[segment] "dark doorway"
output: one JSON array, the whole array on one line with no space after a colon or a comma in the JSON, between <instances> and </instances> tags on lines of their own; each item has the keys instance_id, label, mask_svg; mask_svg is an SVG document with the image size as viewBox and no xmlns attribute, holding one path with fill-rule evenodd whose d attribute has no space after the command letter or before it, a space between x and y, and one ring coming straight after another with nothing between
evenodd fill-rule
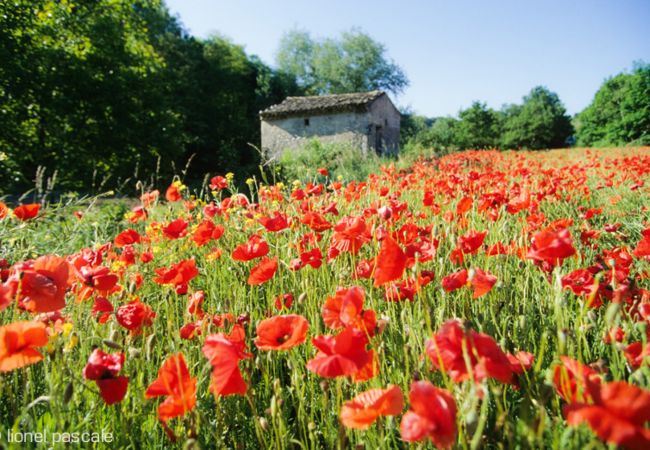
<instances>
[{"instance_id":1,"label":"dark doorway","mask_svg":"<svg viewBox=\"0 0 650 450\"><path fill-rule=\"evenodd\" d=\"M377 125L376 127L375 125L375 150L377 154L381 156L383 154L384 150L383 146L384 142L383 135L383 130L382 126Z\"/></svg>"}]
</instances>

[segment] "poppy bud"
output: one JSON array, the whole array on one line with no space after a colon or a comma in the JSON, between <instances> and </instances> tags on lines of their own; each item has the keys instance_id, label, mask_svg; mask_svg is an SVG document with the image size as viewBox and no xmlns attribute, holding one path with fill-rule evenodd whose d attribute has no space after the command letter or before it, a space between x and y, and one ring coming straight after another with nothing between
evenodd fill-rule
<instances>
[{"instance_id":1,"label":"poppy bud","mask_svg":"<svg viewBox=\"0 0 650 450\"><path fill-rule=\"evenodd\" d=\"M473 435L477 427L478 423L478 416L476 412L477 411L471 410L466 416L466 428L469 435Z\"/></svg>"},{"instance_id":2,"label":"poppy bud","mask_svg":"<svg viewBox=\"0 0 650 450\"><path fill-rule=\"evenodd\" d=\"M324 380L319 383L319 384L322 391L325 392L329 389L329 382L326 380Z\"/></svg>"},{"instance_id":3,"label":"poppy bud","mask_svg":"<svg viewBox=\"0 0 650 450\"><path fill-rule=\"evenodd\" d=\"M74 388L73 383L72 381L68 383L64 392L63 399L63 404L67 404L72 398L74 392Z\"/></svg>"},{"instance_id":4,"label":"poppy bud","mask_svg":"<svg viewBox=\"0 0 650 450\"><path fill-rule=\"evenodd\" d=\"M386 206L383 206L378 209L378 213L381 218L385 220L389 220L392 216L392 212L391 208Z\"/></svg>"},{"instance_id":5,"label":"poppy bud","mask_svg":"<svg viewBox=\"0 0 650 450\"><path fill-rule=\"evenodd\" d=\"M419 371L418 370L414 370L412 375L413 381L420 381L421 379L421 375Z\"/></svg>"},{"instance_id":6,"label":"poppy bud","mask_svg":"<svg viewBox=\"0 0 650 450\"><path fill-rule=\"evenodd\" d=\"M298 304L302 305L304 302L306 298L307 294L305 293L301 293L297 300Z\"/></svg>"},{"instance_id":7,"label":"poppy bud","mask_svg":"<svg viewBox=\"0 0 650 450\"><path fill-rule=\"evenodd\" d=\"M116 342L112 341L114 340L104 339L102 342L108 347L112 349L116 349L119 350L123 347L121 345Z\"/></svg>"},{"instance_id":8,"label":"poppy bud","mask_svg":"<svg viewBox=\"0 0 650 450\"><path fill-rule=\"evenodd\" d=\"M200 447L198 443L195 439L191 438L187 440L186 440L183 446L183 450L200 450Z\"/></svg>"},{"instance_id":9,"label":"poppy bud","mask_svg":"<svg viewBox=\"0 0 650 450\"><path fill-rule=\"evenodd\" d=\"M151 334L147 339L146 344L146 359L151 359L152 353L153 353L156 341L155 334Z\"/></svg>"},{"instance_id":10,"label":"poppy bud","mask_svg":"<svg viewBox=\"0 0 650 450\"><path fill-rule=\"evenodd\" d=\"M611 303L607 308L605 315L605 322L610 326L613 324L620 310L620 304L616 303Z\"/></svg>"},{"instance_id":11,"label":"poppy bud","mask_svg":"<svg viewBox=\"0 0 650 450\"><path fill-rule=\"evenodd\" d=\"M277 404L277 398L274 394L271 398L270 406L269 410L270 408L271 417L275 417L275 416L277 412L278 405Z\"/></svg>"},{"instance_id":12,"label":"poppy bud","mask_svg":"<svg viewBox=\"0 0 650 450\"><path fill-rule=\"evenodd\" d=\"M131 347L128 348L129 357L132 358L138 358L141 354L141 350L137 348Z\"/></svg>"},{"instance_id":13,"label":"poppy bud","mask_svg":"<svg viewBox=\"0 0 650 450\"><path fill-rule=\"evenodd\" d=\"M308 425L308 430L310 431L314 431L316 428L316 424L313 422L309 422Z\"/></svg>"},{"instance_id":14,"label":"poppy bud","mask_svg":"<svg viewBox=\"0 0 650 450\"><path fill-rule=\"evenodd\" d=\"M268 431L269 425L267 420L263 417L258 417L258 421L261 427L264 431Z\"/></svg>"}]
</instances>

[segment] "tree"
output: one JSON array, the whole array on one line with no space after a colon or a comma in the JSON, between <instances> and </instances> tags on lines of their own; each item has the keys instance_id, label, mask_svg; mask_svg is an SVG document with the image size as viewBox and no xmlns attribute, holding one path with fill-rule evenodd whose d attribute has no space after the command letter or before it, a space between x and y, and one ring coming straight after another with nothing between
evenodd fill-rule
<instances>
[{"instance_id":1,"label":"tree","mask_svg":"<svg viewBox=\"0 0 650 450\"><path fill-rule=\"evenodd\" d=\"M155 184L159 179L167 182L192 156L193 162L185 173L186 181L201 182L206 172L235 172L241 181L258 169L258 154L249 144L259 141L259 110L299 90L292 76L272 70L257 58L249 57L241 47L220 36L202 40L190 36L159 0L97 0L91 1L13 0L4 2L0 16L0 179L0 192L23 192L32 187L38 167L46 167L48 176L57 170L57 190L93 191L116 188L133 189L138 179Z\"/></svg>"},{"instance_id":2,"label":"tree","mask_svg":"<svg viewBox=\"0 0 650 450\"><path fill-rule=\"evenodd\" d=\"M535 149L556 148L565 146L567 140L573 132L573 127L564 107L556 93L552 92L544 87L539 86L532 89L528 95L523 98L523 103L520 107L511 105L504 108L502 112L503 118L503 133L501 139L503 148L520 148Z\"/></svg>"},{"instance_id":3,"label":"tree","mask_svg":"<svg viewBox=\"0 0 650 450\"><path fill-rule=\"evenodd\" d=\"M455 130L456 145L460 148L465 149L487 149L497 147L499 142L500 128L499 118L495 112L484 103L475 101L470 108L460 111L459 116L460 120Z\"/></svg>"},{"instance_id":4,"label":"tree","mask_svg":"<svg viewBox=\"0 0 650 450\"><path fill-rule=\"evenodd\" d=\"M284 35L281 41L276 60L281 71L294 76L300 87L310 94L331 94L380 90L399 93L408 85L408 80L403 70L387 57L385 46L359 30L353 30L343 33L340 39L313 40L308 32L294 30Z\"/></svg>"},{"instance_id":5,"label":"tree","mask_svg":"<svg viewBox=\"0 0 650 450\"><path fill-rule=\"evenodd\" d=\"M577 138L579 145L592 146L620 145L633 143L639 145L645 145L650 144L650 64L637 63L631 73L622 73L606 80L596 94L591 104L576 117Z\"/></svg>"}]
</instances>

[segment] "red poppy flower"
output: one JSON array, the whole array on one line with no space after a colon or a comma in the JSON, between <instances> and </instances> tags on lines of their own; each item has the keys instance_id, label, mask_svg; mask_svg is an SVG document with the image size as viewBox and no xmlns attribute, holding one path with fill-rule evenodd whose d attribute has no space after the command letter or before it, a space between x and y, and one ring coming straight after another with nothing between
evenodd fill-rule
<instances>
[{"instance_id":1,"label":"red poppy flower","mask_svg":"<svg viewBox=\"0 0 650 450\"><path fill-rule=\"evenodd\" d=\"M278 267L277 258L263 258L259 264L252 268L249 276L247 282L250 285L259 285L264 283L270 280L274 275Z\"/></svg>"},{"instance_id":2,"label":"red poppy flower","mask_svg":"<svg viewBox=\"0 0 650 450\"><path fill-rule=\"evenodd\" d=\"M577 426L584 422L594 431L599 438L610 444L619 445L625 448L640 450L650 448L650 429L644 425L650 420L650 391L622 381L616 381L611 383L595 384L590 384L587 388L589 392L589 397L593 399L593 403L574 403L564 406L563 411L569 426Z\"/></svg>"},{"instance_id":3,"label":"red poppy flower","mask_svg":"<svg viewBox=\"0 0 650 450\"><path fill-rule=\"evenodd\" d=\"M292 306L294 298L292 294L290 293L287 293L276 296L274 303L274 305L277 310L288 309Z\"/></svg>"},{"instance_id":4,"label":"red poppy flower","mask_svg":"<svg viewBox=\"0 0 650 450\"><path fill-rule=\"evenodd\" d=\"M392 385L385 389L371 389L361 393L356 396L351 400L344 403L341 409L340 416L341 423L348 428L361 429L368 429L376 420L379 416L394 416L400 414L404 406L403 394L398 386Z\"/></svg>"},{"instance_id":5,"label":"red poppy flower","mask_svg":"<svg viewBox=\"0 0 650 450\"><path fill-rule=\"evenodd\" d=\"M561 280L563 288L569 288L577 295L582 295L589 296L595 293L598 289L598 284L590 271L586 269L578 269L564 276Z\"/></svg>"},{"instance_id":6,"label":"red poppy flower","mask_svg":"<svg viewBox=\"0 0 650 450\"><path fill-rule=\"evenodd\" d=\"M406 265L406 256L401 248L390 236L386 236L383 240L378 254L376 258L376 263L374 273L374 286L377 287L390 282L401 278L404 272Z\"/></svg>"},{"instance_id":7,"label":"red poppy flower","mask_svg":"<svg viewBox=\"0 0 650 450\"><path fill-rule=\"evenodd\" d=\"M588 386L595 383L599 384L601 380L599 374L594 369L566 356L561 356L560 359L563 364L555 366L553 380L559 395L568 402L573 403L591 401L590 393Z\"/></svg>"},{"instance_id":8,"label":"red poppy flower","mask_svg":"<svg viewBox=\"0 0 650 450\"><path fill-rule=\"evenodd\" d=\"M300 315L291 314L276 316L263 320L259 323L256 330L257 336L255 344L259 350L287 350L301 344L305 341L309 325L307 319Z\"/></svg>"},{"instance_id":9,"label":"red poppy flower","mask_svg":"<svg viewBox=\"0 0 650 450\"><path fill-rule=\"evenodd\" d=\"M487 235L487 231L480 232L474 231L470 231L470 232L458 238L457 248L461 250L463 254L471 254L476 253L483 243L486 235Z\"/></svg>"},{"instance_id":10,"label":"red poppy flower","mask_svg":"<svg viewBox=\"0 0 650 450\"><path fill-rule=\"evenodd\" d=\"M535 358L533 354L525 351L520 351L514 355L507 353L506 355L511 364L511 368L515 374L520 375L531 368Z\"/></svg>"},{"instance_id":11,"label":"red poppy flower","mask_svg":"<svg viewBox=\"0 0 650 450\"><path fill-rule=\"evenodd\" d=\"M68 285L69 264L65 259L57 256L48 255L40 257L30 264L22 272L19 301L24 308L32 312L48 312L60 310L65 306L65 296Z\"/></svg>"},{"instance_id":12,"label":"red poppy flower","mask_svg":"<svg viewBox=\"0 0 650 450\"><path fill-rule=\"evenodd\" d=\"M337 289L335 296L328 298L322 308L321 312L325 325L332 329L336 329L351 326L355 327L373 336L376 323L376 315L374 311L370 310L364 310L363 307L365 296L365 292L363 288L358 286L354 286L344 289Z\"/></svg>"},{"instance_id":13,"label":"red poppy flower","mask_svg":"<svg viewBox=\"0 0 650 450\"><path fill-rule=\"evenodd\" d=\"M650 343L646 342L645 344L642 342L632 342L624 348L624 354L628 362L632 368L637 369L647 360L650 355Z\"/></svg>"},{"instance_id":14,"label":"red poppy flower","mask_svg":"<svg viewBox=\"0 0 650 450\"><path fill-rule=\"evenodd\" d=\"M109 267L101 266L94 267L84 266L76 271L76 277L82 281L83 285L98 291L108 291L114 288L118 281L118 276L110 271Z\"/></svg>"},{"instance_id":15,"label":"red poppy flower","mask_svg":"<svg viewBox=\"0 0 650 450\"><path fill-rule=\"evenodd\" d=\"M178 188L173 184L167 188L165 195L166 200L169 202L176 202L182 199L182 196Z\"/></svg>"},{"instance_id":16,"label":"red poppy flower","mask_svg":"<svg viewBox=\"0 0 650 450\"><path fill-rule=\"evenodd\" d=\"M370 349L368 352L368 360L364 366L363 366L356 372L351 375L352 380L356 382L360 382L367 381L373 378L379 374L380 365L379 356L374 350Z\"/></svg>"},{"instance_id":17,"label":"red poppy flower","mask_svg":"<svg viewBox=\"0 0 650 450\"><path fill-rule=\"evenodd\" d=\"M434 336L426 341L426 351L434 367L446 372L454 382L460 382L472 378L478 383L487 378L493 378L505 383L513 383L513 373L512 366L505 353L500 349L495 341L489 336L470 329L465 330L459 320L451 320L446 322Z\"/></svg>"},{"instance_id":18,"label":"red poppy flower","mask_svg":"<svg viewBox=\"0 0 650 450\"><path fill-rule=\"evenodd\" d=\"M134 224L140 221L147 220L148 216L147 210L141 206L133 207L130 213L127 213L126 217L129 222Z\"/></svg>"},{"instance_id":19,"label":"red poppy flower","mask_svg":"<svg viewBox=\"0 0 650 450\"><path fill-rule=\"evenodd\" d=\"M135 244L140 242L142 237L138 232L132 229L126 229L117 235L114 240L115 247L121 248L127 245Z\"/></svg>"},{"instance_id":20,"label":"red poppy flower","mask_svg":"<svg viewBox=\"0 0 650 450\"><path fill-rule=\"evenodd\" d=\"M323 255L319 248L313 248L312 250L306 251L301 253L299 258L292 260L290 266L291 270L298 270L308 265L316 269L321 267Z\"/></svg>"},{"instance_id":21,"label":"red poppy flower","mask_svg":"<svg viewBox=\"0 0 650 450\"><path fill-rule=\"evenodd\" d=\"M16 292L18 283L14 282L10 283L11 282L4 283L3 284L0 279L0 311L4 310L11 305L14 299Z\"/></svg>"},{"instance_id":22,"label":"red poppy flower","mask_svg":"<svg viewBox=\"0 0 650 450\"><path fill-rule=\"evenodd\" d=\"M191 377L182 353L178 353L169 357L163 364L158 373L158 377L150 384L145 393L145 398L152 398L162 396L168 397L158 406L158 416L161 421L165 422L172 418L184 415L192 410L196 403L196 385L197 379Z\"/></svg>"},{"instance_id":23,"label":"red poppy flower","mask_svg":"<svg viewBox=\"0 0 650 450\"><path fill-rule=\"evenodd\" d=\"M202 306L204 301L205 295L204 291L200 290L193 293L188 299L187 313L201 318L205 315L204 311L202 310Z\"/></svg>"},{"instance_id":24,"label":"red poppy flower","mask_svg":"<svg viewBox=\"0 0 650 450\"><path fill-rule=\"evenodd\" d=\"M506 207L507 213L514 214L522 210L529 208L531 202L531 198L530 191L524 188L522 188L518 195L510 200Z\"/></svg>"},{"instance_id":25,"label":"red poppy flower","mask_svg":"<svg viewBox=\"0 0 650 450\"><path fill-rule=\"evenodd\" d=\"M3 219L8 215L9 209L5 203L0 201L0 219Z\"/></svg>"},{"instance_id":26,"label":"red poppy flower","mask_svg":"<svg viewBox=\"0 0 650 450\"><path fill-rule=\"evenodd\" d=\"M154 271L159 275L152 280L158 284L169 285L185 285L199 274L193 257L192 259L183 260L178 263L172 265L168 268L158 268Z\"/></svg>"},{"instance_id":27,"label":"red poppy flower","mask_svg":"<svg viewBox=\"0 0 650 450\"><path fill-rule=\"evenodd\" d=\"M471 208L472 207L473 201L472 197L466 196L465 195L458 203L456 207L456 213L458 216L462 216L468 212Z\"/></svg>"},{"instance_id":28,"label":"red poppy flower","mask_svg":"<svg viewBox=\"0 0 650 450\"><path fill-rule=\"evenodd\" d=\"M561 264L563 260L576 254L576 250L573 246L569 230L565 229L561 229L557 231L548 229L536 233L533 238L531 247L527 255L527 258L546 263L552 266L557 266Z\"/></svg>"},{"instance_id":29,"label":"red poppy flower","mask_svg":"<svg viewBox=\"0 0 650 450\"><path fill-rule=\"evenodd\" d=\"M192 235L192 239L198 246L202 246L206 244L212 240L216 240L220 239L226 229L221 225L216 225L210 220L203 220L198 226Z\"/></svg>"},{"instance_id":30,"label":"red poppy flower","mask_svg":"<svg viewBox=\"0 0 650 450\"><path fill-rule=\"evenodd\" d=\"M171 222L170 222L162 227L162 231L164 236L169 239L178 239L185 236L187 233L188 222L181 218L179 218Z\"/></svg>"},{"instance_id":31,"label":"red poppy flower","mask_svg":"<svg viewBox=\"0 0 650 450\"><path fill-rule=\"evenodd\" d=\"M141 302L138 298L118 308L116 314L116 318L119 324L132 332L139 333L143 327L152 325L156 314L151 307Z\"/></svg>"},{"instance_id":32,"label":"red poppy flower","mask_svg":"<svg viewBox=\"0 0 650 450\"><path fill-rule=\"evenodd\" d=\"M370 240L370 234L363 217L343 217L336 225L331 240L331 247L336 249L339 253L348 252L356 255L361 247Z\"/></svg>"},{"instance_id":33,"label":"red poppy flower","mask_svg":"<svg viewBox=\"0 0 650 450\"><path fill-rule=\"evenodd\" d=\"M228 182L226 178L222 176L216 176L212 178L211 178L209 186L211 190L219 190L224 189L228 187Z\"/></svg>"},{"instance_id":34,"label":"red poppy flower","mask_svg":"<svg viewBox=\"0 0 650 450\"><path fill-rule=\"evenodd\" d=\"M28 204L21 205L15 208L13 212L16 217L22 221L26 221L34 218L38 215L40 208L40 204L34 203Z\"/></svg>"},{"instance_id":35,"label":"red poppy flower","mask_svg":"<svg viewBox=\"0 0 650 450\"><path fill-rule=\"evenodd\" d=\"M642 233L642 237L635 248L633 252L634 255L639 258L646 258L650 257L650 228L646 228Z\"/></svg>"},{"instance_id":36,"label":"red poppy flower","mask_svg":"<svg viewBox=\"0 0 650 450\"><path fill-rule=\"evenodd\" d=\"M267 231L274 232L278 232L285 229L289 227L289 222L287 216L284 214L277 211L273 217L263 217L259 219L259 223L265 227Z\"/></svg>"},{"instance_id":37,"label":"red poppy flower","mask_svg":"<svg viewBox=\"0 0 650 450\"><path fill-rule=\"evenodd\" d=\"M442 286L445 291L450 292L460 288L466 285L468 280L468 272L465 268L461 270L443 277L441 281Z\"/></svg>"},{"instance_id":38,"label":"red poppy flower","mask_svg":"<svg viewBox=\"0 0 650 450\"><path fill-rule=\"evenodd\" d=\"M473 289L473 298L477 298L482 296L489 292L497 281L497 277L491 274L480 269L476 268L473 271L470 282Z\"/></svg>"},{"instance_id":39,"label":"red poppy flower","mask_svg":"<svg viewBox=\"0 0 650 450\"><path fill-rule=\"evenodd\" d=\"M106 404L110 405L119 402L125 397L128 384L128 377L118 375L123 366L125 357L123 353L108 354L99 349L95 349L91 354L86 365L83 370L83 375L85 379L95 381Z\"/></svg>"},{"instance_id":40,"label":"red poppy flower","mask_svg":"<svg viewBox=\"0 0 650 450\"><path fill-rule=\"evenodd\" d=\"M36 348L45 346L48 341L48 336L45 323L38 321L22 321L8 324L0 327L0 372L8 372L41 361L43 358L42 354L37 351Z\"/></svg>"},{"instance_id":41,"label":"red poppy flower","mask_svg":"<svg viewBox=\"0 0 650 450\"><path fill-rule=\"evenodd\" d=\"M246 392L247 386L242 377L238 364L241 360L249 358L253 355L245 352L245 346L243 328L236 326L230 335L219 333L208 336L202 350L204 354L209 361L213 368L211 378L210 391L219 396L224 396L238 394L243 396Z\"/></svg>"},{"instance_id":42,"label":"red poppy flower","mask_svg":"<svg viewBox=\"0 0 650 450\"><path fill-rule=\"evenodd\" d=\"M456 418L457 408L454 398L447 390L438 388L427 381L417 381L412 384L409 396L411 407L409 411L405 413L401 420L400 429L402 439L407 442L418 442L428 438L438 448L450 448L456 440L457 434Z\"/></svg>"},{"instance_id":43,"label":"red poppy flower","mask_svg":"<svg viewBox=\"0 0 650 450\"><path fill-rule=\"evenodd\" d=\"M318 336L312 339L312 343L319 351L316 356L307 363L307 369L323 377L333 377L353 375L366 365L371 358L371 353L366 350L367 339L364 333L352 327L347 327L342 332L335 336Z\"/></svg>"},{"instance_id":44,"label":"red poppy flower","mask_svg":"<svg viewBox=\"0 0 650 450\"><path fill-rule=\"evenodd\" d=\"M247 243L239 245L232 253L232 258L237 261L247 261L268 255L269 249L268 243L259 235L252 235L249 239Z\"/></svg>"},{"instance_id":45,"label":"red poppy flower","mask_svg":"<svg viewBox=\"0 0 650 450\"><path fill-rule=\"evenodd\" d=\"M303 215L300 222L308 226L313 230L317 232L322 232L332 228L333 225L329 222L320 214L313 212L308 212Z\"/></svg>"},{"instance_id":46,"label":"red poppy flower","mask_svg":"<svg viewBox=\"0 0 650 450\"><path fill-rule=\"evenodd\" d=\"M114 310L113 305L105 297L99 296L95 299L91 312L93 316L97 316L99 323L103 323L107 322L110 317L110 315Z\"/></svg>"},{"instance_id":47,"label":"red poppy flower","mask_svg":"<svg viewBox=\"0 0 650 450\"><path fill-rule=\"evenodd\" d=\"M155 203L158 200L160 193L158 190L154 190L150 192L147 192L141 195L140 199L145 207L148 207Z\"/></svg>"}]
</instances>

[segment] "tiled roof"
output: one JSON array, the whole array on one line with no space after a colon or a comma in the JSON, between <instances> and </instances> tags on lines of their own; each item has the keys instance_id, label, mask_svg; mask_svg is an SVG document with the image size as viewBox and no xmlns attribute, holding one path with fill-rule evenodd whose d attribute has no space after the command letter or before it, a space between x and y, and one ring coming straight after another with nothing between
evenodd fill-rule
<instances>
[{"instance_id":1,"label":"tiled roof","mask_svg":"<svg viewBox=\"0 0 650 450\"><path fill-rule=\"evenodd\" d=\"M276 118L289 117L299 115L312 115L341 112L356 111L365 111L368 105L385 93L383 91L376 90L368 92L317 96L287 97L282 103L274 105L260 112L261 118Z\"/></svg>"}]
</instances>

